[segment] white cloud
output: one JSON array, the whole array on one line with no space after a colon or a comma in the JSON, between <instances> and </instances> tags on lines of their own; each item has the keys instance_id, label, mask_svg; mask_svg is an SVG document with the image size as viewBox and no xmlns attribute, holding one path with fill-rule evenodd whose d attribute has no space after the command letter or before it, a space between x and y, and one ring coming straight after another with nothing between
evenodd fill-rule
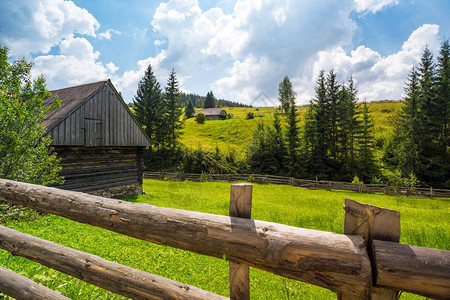
<instances>
[{"instance_id":1,"label":"white cloud","mask_svg":"<svg viewBox=\"0 0 450 300\"><path fill-rule=\"evenodd\" d=\"M356 5L356 11L359 13L364 12L368 12L375 13L383 9L384 7L393 5L397 5L399 1L397 0L354 0Z\"/></svg>"},{"instance_id":2,"label":"white cloud","mask_svg":"<svg viewBox=\"0 0 450 300\"><path fill-rule=\"evenodd\" d=\"M99 24L95 18L86 10L75 5L72 1L54 0L26 1L27 0L3 0L0 4L0 11L2 11L2 17L0 23L2 30L2 35L0 41L8 46L13 54L17 56L28 55L30 52L35 53L47 53L63 39L71 36L75 32L81 34L95 37Z\"/></svg>"},{"instance_id":3,"label":"white cloud","mask_svg":"<svg viewBox=\"0 0 450 300\"><path fill-rule=\"evenodd\" d=\"M121 33L121 32L116 30L110 29L109 29L104 32L98 34L98 38L101 39L111 40L112 34L116 34L120 35Z\"/></svg>"},{"instance_id":4,"label":"white cloud","mask_svg":"<svg viewBox=\"0 0 450 300\"><path fill-rule=\"evenodd\" d=\"M44 74L49 87L63 87L101 80L109 79L118 68L112 63L108 63L105 67L98 59L100 53L94 50L91 44L84 38L76 38L70 37L60 42L59 47L61 52L60 55L49 55L36 57L34 61L35 65L32 71L32 75Z\"/></svg>"},{"instance_id":5,"label":"white cloud","mask_svg":"<svg viewBox=\"0 0 450 300\"><path fill-rule=\"evenodd\" d=\"M305 104L314 94L314 81L321 69L329 70L333 68L338 73L340 81L347 81L352 74L357 83L360 99L369 101L386 99L397 100L402 97L404 84L408 74L411 70L413 66L418 64L423 50L426 45L436 53L439 51L440 44L438 38L439 26L435 25L425 24L414 31L398 52L383 58L378 52L364 46L360 46L355 50L351 51L349 55L339 46L327 51L318 52L318 60L314 63L310 79L304 80L300 89L309 91L299 100Z\"/></svg>"}]
</instances>

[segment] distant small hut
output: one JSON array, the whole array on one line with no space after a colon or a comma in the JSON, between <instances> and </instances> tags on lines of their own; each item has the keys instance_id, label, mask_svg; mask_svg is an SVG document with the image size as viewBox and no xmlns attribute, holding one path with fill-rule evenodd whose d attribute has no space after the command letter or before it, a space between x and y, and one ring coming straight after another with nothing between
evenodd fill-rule
<instances>
[{"instance_id":1,"label":"distant small hut","mask_svg":"<svg viewBox=\"0 0 450 300\"><path fill-rule=\"evenodd\" d=\"M61 101L60 107L48 113L44 121L47 131L53 140L52 144L61 160L62 170L60 174L64 177L65 181L59 188L105 196L121 196L142 193L142 181L143 165L142 154L145 147L151 146L148 138L117 91L109 80L51 91L53 95L47 99L43 105L48 105L53 102L56 95Z\"/></svg>"},{"instance_id":2,"label":"distant small hut","mask_svg":"<svg viewBox=\"0 0 450 300\"><path fill-rule=\"evenodd\" d=\"M220 108L205 108L196 112L194 115L195 116L199 113L203 113L205 116L207 121L208 120L222 120L226 119L227 115L227 113L224 109Z\"/></svg>"}]
</instances>

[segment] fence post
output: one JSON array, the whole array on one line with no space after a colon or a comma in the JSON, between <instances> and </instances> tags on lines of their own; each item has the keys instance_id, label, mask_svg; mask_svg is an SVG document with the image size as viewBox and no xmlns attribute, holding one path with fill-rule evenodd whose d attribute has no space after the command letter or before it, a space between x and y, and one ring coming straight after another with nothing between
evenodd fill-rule
<instances>
[{"instance_id":1,"label":"fence post","mask_svg":"<svg viewBox=\"0 0 450 300\"><path fill-rule=\"evenodd\" d=\"M366 246L372 265L372 270L373 282L376 278L376 271L373 267L374 260L372 250L372 240L379 240L399 243L400 233L400 212L367 204L360 203L356 201L346 198L344 207L345 211L344 230L344 234L351 235L362 235L366 242ZM397 291L389 289L373 287L370 292L372 300L397 300ZM353 295L349 295L345 294L338 294L338 299L342 300L349 299L353 299Z\"/></svg>"},{"instance_id":2,"label":"fence post","mask_svg":"<svg viewBox=\"0 0 450 300\"><path fill-rule=\"evenodd\" d=\"M434 197L433 196L433 189L434 188L430 187L430 198Z\"/></svg>"},{"instance_id":3,"label":"fence post","mask_svg":"<svg viewBox=\"0 0 450 300\"><path fill-rule=\"evenodd\" d=\"M236 217L240 218L251 219L252 193L253 184L242 183L231 185L229 213L230 217ZM230 299L239 299L245 300L250 299L249 276L249 267L243 264L234 262L229 262Z\"/></svg>"}]
</instances>

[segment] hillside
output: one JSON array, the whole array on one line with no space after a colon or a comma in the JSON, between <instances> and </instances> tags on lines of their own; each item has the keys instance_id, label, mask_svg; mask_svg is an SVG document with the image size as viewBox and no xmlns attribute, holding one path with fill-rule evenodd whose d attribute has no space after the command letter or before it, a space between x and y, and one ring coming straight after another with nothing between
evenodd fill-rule
<instances>
[{"instance_id":1,"label":"hillside","mask_svg":"<svg viewBox=\"0 0 450 300\"><path fill-rule=\"evenodd\" d=\"M273 114L277 109L272 107L258 108L251 108L233 107L231 108L224 108L228 113L232 113L234 117L230 119L221 121L206 121L205 124L197 124L193 118L186 120L181 139L182 144L190 148L201 148L205 150L213 151L218 147L222 152L235 151L240 156L244 154L247 146L251 141L253 133L259 121L267 124L271 124L273 120ZM402 104L400 102L386 101L368 103L374 121L375 135L376 139L383 139L392 133L392 124L391 120L395 113L400 109ZM300 122L303 124L306 107L302 106L297 108L300 113ZM246 119L247 112L254 112L255 119ZM283 122L285 121L283 116Z\"/></svg>"}]
</instances>

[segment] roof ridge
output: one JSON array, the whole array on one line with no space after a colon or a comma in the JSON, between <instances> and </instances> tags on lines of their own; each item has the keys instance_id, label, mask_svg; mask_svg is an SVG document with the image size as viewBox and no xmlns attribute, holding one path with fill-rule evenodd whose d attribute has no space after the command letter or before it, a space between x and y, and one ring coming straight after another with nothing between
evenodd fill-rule
<instances>
[{"instance_id":1,"label":"roof ridge","mask_svg":"<svg viewBox=\"0 0 450 300\"><path fill-rule=\"evenodd\" d=\"M105 83L111 80L109 79L105 79L107 80L103 80L87 83L71 86L60 88L52 90L50 90L50 92L62 90L72 88L80 87L90 85L102 83Z\"/></svg>"}]
</instances>

